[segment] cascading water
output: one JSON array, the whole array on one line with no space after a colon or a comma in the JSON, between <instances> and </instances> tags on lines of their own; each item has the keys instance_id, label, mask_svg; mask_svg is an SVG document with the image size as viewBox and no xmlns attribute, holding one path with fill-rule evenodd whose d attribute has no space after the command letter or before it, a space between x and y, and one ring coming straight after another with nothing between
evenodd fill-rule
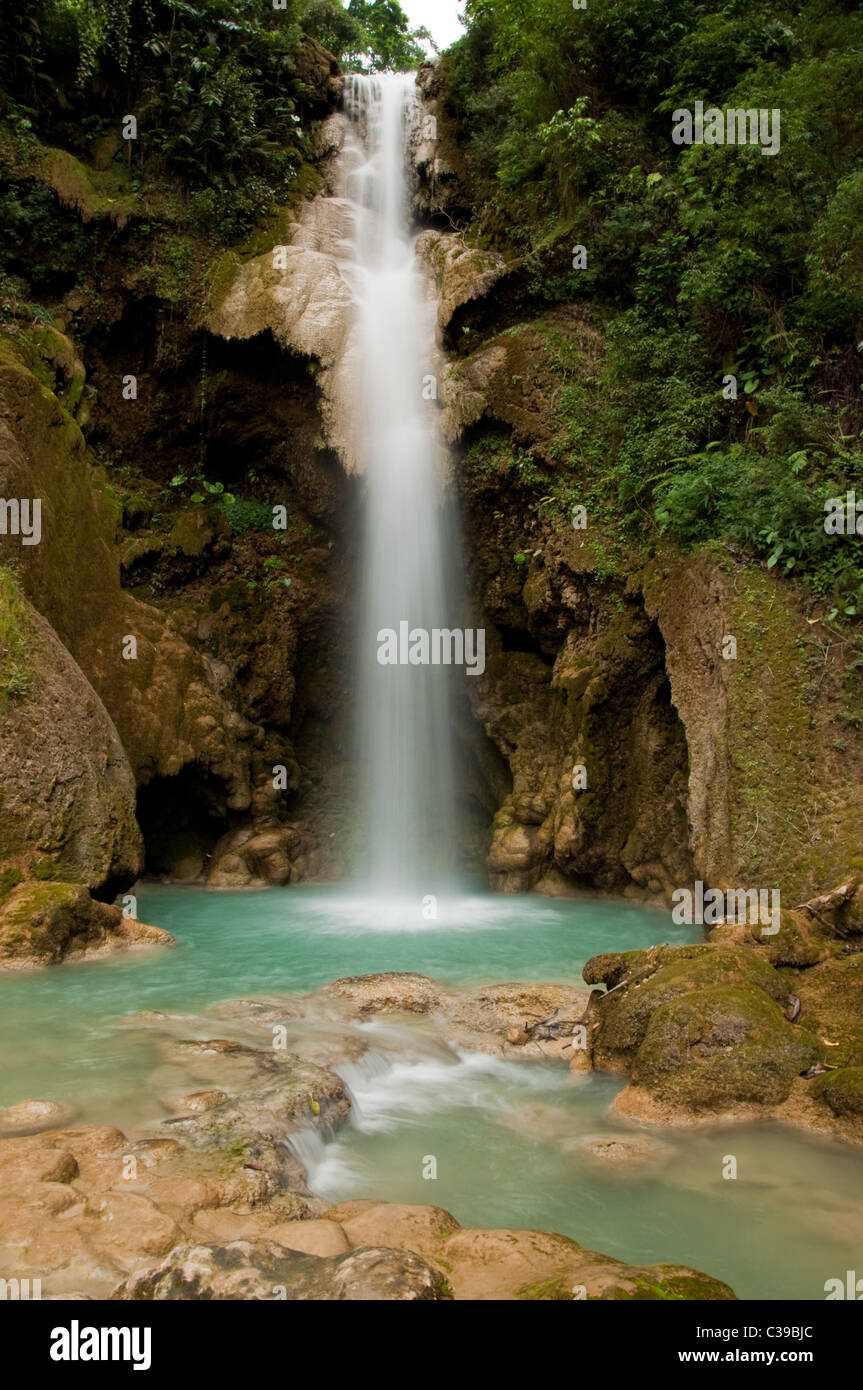
<instances>
[{"instance_id":1,"label":"cascading water","mask_svg":"<svg viewBox=\"0 0 863 1390\"><path fill-rule=\"evenodd\" d=\"M342 271L356 298L359 376L354 428L366 487L359 639L360 759L364 772L370 879L374 890L412 895L436 892L430 877L452 865L454 841L451 669L441 665L379 664L380 635L448 630L453 597L446 592L458 567L442 501L442 460L432 402L424 398L423 383L433 371L435 305L416 260L410 221L407 149L410 131L418 110L414 75L349 76L344 94L348 131L343 155L346 193L355 210L352 256Z\"/></svg>"}]
</instances>

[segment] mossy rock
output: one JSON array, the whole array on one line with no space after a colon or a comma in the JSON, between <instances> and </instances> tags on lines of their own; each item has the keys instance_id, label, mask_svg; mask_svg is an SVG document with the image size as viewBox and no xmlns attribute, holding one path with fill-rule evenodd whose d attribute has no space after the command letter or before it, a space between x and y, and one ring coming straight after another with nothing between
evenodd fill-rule
<instances>
[{"instance_id":1,"label":"mossy rock","mask_svg":"<svg viewBox=\"0 0 863 1390\"><path fill-rule=\"evenodd\" d=\"M150 521L153 511L153 504L147 496L139 492L128 493L123 499L122 506L122 520L125 527L132 529Z\"/></svg>"},{"instance_id":2,"label":"mossy rock","mask_svg":"<svg viewBox=\"0 0 863 1390\"><path fill-rule=\"evenodd\" d=\"M0 866L43 880L64 880L94 888L132 882L141 868L141 837L135 818L135 784L116 730L92 687L50 627L25 598L11 572L0 567L0 766Z\"/></svg>"},{"instance_id":3,"label":"mossy rock","mask_svg":"<svg viewBox=\"0 0 863 1390\"><path fill-rule=\"evenodd\" d=\"M624 1286L612 1296L622 1301L736 1301L736 1295L728 1285L708 1275L692 1270L683 1270L671 1265L659 1265L650 1274L636 1275L632 1282L633 1287Z\"/></svg>"},{"instance_id":4,"label":"mossy rock","mask_svg":"<svg viewBox=\"0 0 863 1390\"><path fill-rule=\"evenodd\" d=\"M58 882L25 882L13 889L0 908L0 962L46 964L61 959L66 952L73 937L94 938L106 929L101 914L119 914L116 910L91 901L88 891L81 885Z\"/></svg>"},{"instance_id":5,"label":"mossy rock","mask_svg":"<svg viewBox=\"0 0 863 1390\"><path fill-rule=\"evenodd\" d=\"M622 984L620 991L599 1003L600 1030L596 1042L597 1060L600 1066L615 1058L618 1063L642 1046L652 1015L665 1004L710 986L747 986L765 994L778 1005L786 1002L790 990L784 980L756 950L744 947L694 945L679 947L663 947L623 953L607 953L592 958L584 968L584 979L588 984L606 983L610 990Z\"/></svg>"},{"instance_id":6,"label":"mossy rock","mask_svg":"<svg viewBox=\"0 0 863 1390\"><path fill-rule=\"evenodd\" d=\"M842 1117L863 1117L863 1066L841 1068L829 1073L818 1081L814 1089L818 1098L826 1102L835 1115Z\"/></svg>"},{"instance_id":7,"label":"mossy rock","mask_svg":"<svg viewBox=\"0 0 863 1390\"><path fill-rule=\"evenodd\" d=\"M169 543L174 550L189 558L199 558L211 545L215 537L216 529L213 523L213 517L204 506L198 505L183 511L174 522L170 535Z\"/></svg>"},{"instance_id":8,"label":"mossy rock","mask_svg":"<svg viewBox=\"0 0 863 1390\"><path fill-rule=\"evenodd\" d=\"M795 982L795 990L802 1002L801 1020L818 1038L822 1046L823 1059L841 1067L863 1067L863 953L855 952L846 956L832 959L800 973Z\"/></svg>"},{"instance_id":9,"label":"mossy rock","mask_svg":"<svg viewBox=\"0 0 863 1390\"><path fill-rule=\"evenodd\" d=\"M632 1268L608 1259L607 1268L618 1275L617 1281L605 1281L590 1292L590 1283L584 1284L587 1291L586 1301L736 1301L735 1292L726 1284L702 1272L670 1264ZM554 1276L523 1287L516 1293L519 1301L574 1301L574 1279L572 1272Z\"/></svg>"},{"instance_id":10,"label":"mossy rock","mask_svg":"<svg viewBox=\"0 0 863 1390\"><path fill-rule=\"evenodd\" d=\"M742 1104L778 1105L787 1099L795 1078L818 1058L817 1041L805 1031L788 1023L778 1005L762 990L750 984L708 985L666 1002L653 1012L632 1069L632 1081L647 1090L653 1098L676 1107L715 1110Z\"/></svg>"}]
</instances>

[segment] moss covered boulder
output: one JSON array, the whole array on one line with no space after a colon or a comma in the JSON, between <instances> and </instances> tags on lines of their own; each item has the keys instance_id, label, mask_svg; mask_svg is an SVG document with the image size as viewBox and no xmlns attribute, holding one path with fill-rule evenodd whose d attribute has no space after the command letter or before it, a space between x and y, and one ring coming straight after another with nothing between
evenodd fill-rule
<instances>
[{"instance_id":1,"label":"moss covered boulder","mask_svg":"<svg viewBox=\"0 0 863 1390\"><path fill-rule=\"evenodd\" d=\"M628 1070L646 1035L652 1016L662 1006L680 997L690 997L707 986L750 987L762 992L778 1005L786 1002L789 992L788 986L766 960L747 948L691 945L682 947L661 947L623 953L606 953L592 958L584 968L584 978L588 984L605 983L611 993L599 1000L595 1016L597 1025L593 1054L598 1067L612 1071Z\"/></svg>"},{"instance_id":2,"label":"moss covered boulder","mask_svg":"<svg viewBox=\"0 0 863 1390\"><path fill-rule=\"evenodd\" d=\"M673 1106L696 1110L724 1110L741 1104L778 1105L787 1099L795 1078L818 1058L817 1047L813 1038L787 1022L780 1008L765 992L750 985L715 985L701 988L663 1004L652 1015L632 1069L632 1082L648 1091L654 1099Z\"/></svg>"},{"instance_id":3,"label":"moss covered boulder","mask_svg":"<svg viewBox=\"0 0 863 1390\"><path fill-rule=\"evenodd\" d=\"M124 916L119 908L94 900L83 885L57 882L25 882L17 886L0 901L0 970L55 964L62 960L137 945L170 945L174 941L168 932Z\"/></svg>"},{"instance_id":4,"label":"moss covered boulder","mask_svg":"<svg viewBox=\"0 0 863 1390\"><path fill-rule=\"evenodd\" d=\"M598 956L589 961L584 973L588 983L606 982L612 992L593 1001L594 1064L604 1069L630 1072L632 1085L617 1104L625 1112L658 1119L696 1114L733 1112L740 1107L778 1106L787 1100L796 1077L819 1059L817 1039L787 1018L788 984L755 950L722 946L691 946Z\"/></svg>"},{"instance_id":5,"label":"moss covered boulder","mask_svg":"<svg viewBox=\"0 0 863 1390\"><path fill-rule=\"evenodd\" d=\"M834 1115L841 1120L850 1121L860 1137L863 1138L863 1066L843 1068L830 1072L816 1083L815 1090L816 1097L827 1105Z\"/></svg>"}]
</instances>

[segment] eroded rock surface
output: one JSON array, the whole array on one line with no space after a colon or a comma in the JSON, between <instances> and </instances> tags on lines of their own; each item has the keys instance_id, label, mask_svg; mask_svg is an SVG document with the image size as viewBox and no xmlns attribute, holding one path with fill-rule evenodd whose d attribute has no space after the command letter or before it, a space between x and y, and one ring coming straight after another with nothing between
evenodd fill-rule
<instances>
[{"instance_id":1,"label":"eroded rock surface","mask_svg":"<svg viewBox=\"0 0 863 1390\"><path fill-rule=\"evenodd\" d=\"M6 572L0 572L0 762L4 771L0 788L0 842L4 862L27 875L38 868L43 877L64 877L93 889L131 883L142 866L142 841L135 817L135 785L131 769L112 719L77 664Z\"/></svg>"}]
</instances>

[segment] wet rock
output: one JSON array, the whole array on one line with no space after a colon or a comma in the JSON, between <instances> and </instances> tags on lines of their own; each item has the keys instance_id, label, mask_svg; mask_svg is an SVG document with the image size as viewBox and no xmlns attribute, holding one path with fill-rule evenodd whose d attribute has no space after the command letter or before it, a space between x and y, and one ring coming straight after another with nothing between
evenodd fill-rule
<instances>
[{"instance_id":1,"label":"wet rock","mask_svg":"<svg viewBox=\"0 0 863 1390\"><path fill-rule=\"evenodd\" d=\"M277 1186L305 1192L305 1174L286 1141L291 1134L312 1126L331 1132L345 1122L351 1110L345 1083L335 1074L305 1062L293 1054L275 1053L269 1055L218 1040L189 1047L239 1052L242 1057L253 1062L256 1078L242 1093L201 1114L165 1121L174 1136L192 1148L233 1153L244 1166L265 1176Z\"/></svg>"},{"instance_id":2,"label":"wet rock","mask_svg":"<svg viewBox=\"0 0 863 1390\"><path fill-rule=\"evenodd\" d=\"M439 1011L445 1021L447 1038L460 1046L483 1052L492 1052L521 1060L543 1057L569 1061L573 1055L573 1032L586 1008L590 992L583 988L543 984L508 984L448 993L442 999Z\"/></svg>"},{"instance_id":3,"label":"wet rock","mask_svg":"<svg viewBox=\"0 0 863 1390\"><path fill-rule=\"evenodd\" d=\"M417 240L417 255L434 275L439 293L438 326L442 332L446 330L458 309L470 301L484 297L508 271L505 261L498 253L466 246L458 236L428 228L420 234Z\"/></svg>"},{"instance_id":4,"label":"wet rock","mask_svg":"<svg viewBox=\"0 0 863 1390\"><path fill-rule=\"evenodd\" d=\"M577 1142L576 1150L592 1165L605 1171L617 1169L624 1173L647 1170L656 1171L666 1167L674 1156L674 1149L647 1135L628 1135L612 1134L586 1136Z\"/></svg>"},{"instance_id":5,"label":"wet rock","mask_svg":"<svg viewBox=\"0 0 863 1390\"><path fill-rule=\"evenodd\" d=\"M260 828L253 825L231 832L220 840L215 847L207 875L207 882L210 887L282 886L303 881L315 873L318 862L315 837L309 832L296 826L267 823Z\"/></svg>"},{"instance_id":6,"label":"wet rock","mask_svg":"<svg viewBox=\"0 0 863 1390\"><path fill-rule=\"evenodd\" d=\"M74 1107L60 1104L47 1100L26 1099L0 1111L0 1137L33 1135L71 1123L76 1114Z\"/></svg>"},{"instance_id":7,"label":"wet rock","mask_svg":"<svg viewBox=\"0 0 863 1390\"><path fill-rule=\"evenodd\" d=\"M182 638L164 613L135 599L121 587L119 557L115 551L116 513L100 475L94 470L80 429L27 365L27 339L0 343L0 496L42 498L44 518L41 544L20 550L20 578L25 595L55 632L33 623L31 671L40 670L40 679L15 706L15 726L23 739L26 727L20 718L28 704L40 732L29 742L39 770L34 784L42 787L56 826L42 842L41 853L70 860L67 872L57 877L88 885L133 881L140 864L141 842L135 818L135 776L140 783L174 776L191 763L206 769L214 790L221 784L222 810L246 810L250 804L251 726L224 703L203 658ZM0 811L0 841L6 854L18 853L4 823L15 802ZM127 633L137 640L137 660L123 660L120 644ZM19 753L2 749L5 766L14 766ZM42 680L43 657L50 657ZM25 787L32 802L33 786Z\"/></svg>"},{"instance_id":8,"label":"wet rock","mask_svg":"<svg viewBox=\"0 0 863 1390\"><path fill-rule=\"evenodd\" d=\"M440 987L433 981L423 976L406 972L389 972L341 979L326 985L322 992L326 997L347 1001L360 1018L379 1013L403 1012L427 1015L439 1002L441 997Z\"/></svg>"},{"instance_id":9,"label":"wet rock","mask_svg":"<svg viewBox=\"0 0 863 1390\"><path fill-rule=\"evenodd\" d=\"M413 193L414 207L423 219L428 220L442 213L452 220L460 214L468 219L472 200L467 191L468 181L463 152L459 145L457 132L450 121L443 95L439 63L422 64L416 81L421 103L421 118L412 134L412 147L417 176Z\"/></svg>"},{"instance_id":10,"label":"wet rock","mask_svg":"<svg viewBox=\"0 0 863 1390\"><path fill-rule=\"evenodd\" d=\"M233 1242L227 1245L188 1245L177 1248L155 1269L134 1274L112 1293L113 1300L265 1300L282 1299L306 1301L429 1301L448 1297L444 1277L414 1254L395 1250L373 1249L356 1250L328 1259L293 1251L266 1240Z\"/></svg>"},{"instance_id":11,"label":"wet rock","mask_svg":"<svg viewBox=\"0 0 863 1390\"><path fill-rule=\"evenodd\" d=\"M351 401L357 375L351 358L353 310L351 292L342 277L335 256L316 251L300 242L284 247L285 269L275 267L273 252L236 265L232 281L212 311L209 322L210 331L227 339L248 339L270 330L281 344L304 356L317 359L322 368L317 378L322 393L322 424L327 443L339 452L348 471L357 471L356 443L350 431L346 402Z\"/></svg>"},{"instance_id":12,"label":"wet rock","mask_svg":"<svg viewBox=\"0 0 863 1390\"><path fill-rule=\"evenodd\" d=\"M164 1102L171 1110L180 1115L205 1112L222 1105L228 1100L228 1096L225 1092L215 1089L195 1092L182 1096L168 1099Z\"/></svg>"},{"instance_id":13,"label":"wet rock","mask_svg":"<svg viewBox=\"0 0 863 1390\"><path fill-rule=\"evenodd\" d=\"M347 1251L351 1245L390 1245L413 1249L409 1243L383 1240L349 1240L346 1233L336 1221L322 1219L294 1221L270 1227L266 1234L268 1239L288 1249L321 1257L331 1257Z\"/></svg>"},{"instance_id":14,"label":"wet rock","mask_svg":"<svg viewBox=\"0 0 863 1390\"><path fill-rule=\"evenodd\" d=\"M69 1183L79 1175L77 1159L70 1150L55 1147L40 1137L0 1140L0 1190L18 1189L32 1183L44 1183L48 1184Z\"/></svg>"},{"instance_id":15,"label":"wet rock","mask_svg":"<svg viewBox=\"0 0 863 1390\"><path fill-rule=\"evenodd\" d=\"M122 909L92 899L87 889L79 884L44 881L20 883L0 904L0 968L12 969L46 965L126 948L175 945L174 939L166 930L124 917Z\"/></svg>"}]
</instances>

